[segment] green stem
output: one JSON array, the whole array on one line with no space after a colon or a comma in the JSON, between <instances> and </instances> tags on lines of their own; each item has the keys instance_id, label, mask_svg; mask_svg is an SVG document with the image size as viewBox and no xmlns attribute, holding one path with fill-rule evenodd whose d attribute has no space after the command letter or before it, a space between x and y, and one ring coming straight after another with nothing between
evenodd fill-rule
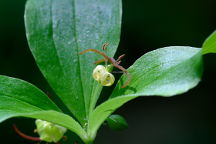
<instances>
[{"instance_id":1,"label":"green stem","mask_svg":"<svg viewBox=\"0 0 216 144\"><path fill-rule=\"evenodd\" d=\"M95 140L89 137L85 139L83 139L83 142L86 144L93 144L94 141Z\"/></svg>"}]
</instances>

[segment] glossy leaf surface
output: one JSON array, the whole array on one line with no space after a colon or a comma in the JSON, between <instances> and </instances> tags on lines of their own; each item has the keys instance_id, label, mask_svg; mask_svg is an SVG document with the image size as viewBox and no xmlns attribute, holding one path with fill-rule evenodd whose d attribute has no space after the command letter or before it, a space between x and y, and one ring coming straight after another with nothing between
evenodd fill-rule
<instances>
[{"instance_id":1,"label":"glossy leaf surface","mask_svg":"<svg viewBox=\"0 0 216 144\"><path fill-rule=\"evenodd\" d=\"M132 80L129 85L125 88L121 88L122 84L128 79L124 76L120 79L109 100L105 102L98 106L92 114L89 121L89 131L90 135L94 136L98 128L109 115L125 103L139 96L154 96L154 95L167 97L183 93L196 86L200 80L202 75L202 58L201 49L197 48L178 46L171 47L167 47L155 50L148 53L144 55L135 62L128 70L132 77Z\"/></svg>"},{"instance_id":2,"label":"glossy leaf surface","mask_svg":"<svg viewBox=\"0 0 216 144\"><path fill-rule=\"evenodd\" d=\"M77 134L82 138L82 137L86 137L85 131L82 128L74 119L67 115L63 114L59 108L50 100L46 94L45 94L40 90L34 86L22 80L9 77L5 76L0 76L0 122L12 117L19 117L21 116L33 118L46 120L47 121L55 123L69 129Z\"/></svg>"},{"instance_id":3,"label":"glossy leaf surface","mask_svg":"<svg viewBox=\"0 0 216 144\"><path fill-rule=\"evenodd\" d=\"M26 7L25 16L26 32L30 48L39 67L45 77L58 96L59 96L78 120L85 126L89 114L94 108L102 87L98 83L94 81L91 75L93 70L96 65L93 63L97 60L102 57L93 53L83 54L85 55L79 55L80 52L88 48L93 48L101 50L101 45L108 41L109 46L106 52L109 56L113 56L118 46L120 34L121 16L121 0L28 0Z\"/></svg>"}]
</instances>

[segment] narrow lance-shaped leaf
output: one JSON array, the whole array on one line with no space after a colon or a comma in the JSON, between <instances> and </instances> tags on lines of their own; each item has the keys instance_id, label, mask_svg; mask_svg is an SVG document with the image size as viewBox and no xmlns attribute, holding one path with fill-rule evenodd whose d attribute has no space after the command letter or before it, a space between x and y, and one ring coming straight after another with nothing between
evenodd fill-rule
<instances>
[{"instance_id":1,"label":"narrow lance-shaped leaf","mask_svg":"<svg viewBox=\"0 0 216 144\"><path fill-rule=\"evenodd\" d=\"M101 50L102 43L108 42L109 46L106 52L109 56L113 56L119 43L121 19L121 0L28 0L26 7L25 16L26 32L30 48L40 69L47 80L56 93L80 122L84 125L88 117L89 111L93 109L100 93L102 87L94 81L92 77L91 77L93 69L95 66L94 61L102 58L96 54L91 54L79 55L79 52L88 48L93 48Z\"/></svg>"},{"instance_id":2,"label":"narrow lance-shaped leaf","mask_svg":"<svg viewBox=\"0 0 216 144\"><path fill-rule=\"evenodd\" d=\"M60 109L51 101L50 100L46 94L45 94L40 90L34 86L22 80L17 79L5 76L0 76L0 122L12 117L21 117L19 116L41 119L55 123L64 126L64 127L69 129L79 135L83 140L87 139L86 133L85 132L79 124L78 122L77 122L71 117L62 113Z\"/></svg>"},{"instance_id":3,"label":"narrow lance-shaped leaf","mask_svg":"<svg viewBox=\"0 0 216 144\"><path fill-rule=\"evenodd\" d=\"M216 31L214 31L205 41L202 47L203 49L203 54L212 53L216 53Z\"/></svg>"},{"instance_id":4,"label":"narrow lance-shaped leaf","mask_svg":"<svg viewBox=\"0 0 216 144\"><path fill-rule=\"evenodd\" d=\"M121 78L113 92L110 99L97 107L90 117L88 131L89 135L93 137L95 136L98 128L109 115L125 103L139 96L152 96L154 95L167 97L183 93L196 86L200 80L202 75L202 58L201 49L197 48L178 46L167 47L155 50L146 54L137 60L128 70L132 77L132 81L130 83L126 88L121 88L122 84L128 79L124 76Z\"/></svg>"}]
</instances>

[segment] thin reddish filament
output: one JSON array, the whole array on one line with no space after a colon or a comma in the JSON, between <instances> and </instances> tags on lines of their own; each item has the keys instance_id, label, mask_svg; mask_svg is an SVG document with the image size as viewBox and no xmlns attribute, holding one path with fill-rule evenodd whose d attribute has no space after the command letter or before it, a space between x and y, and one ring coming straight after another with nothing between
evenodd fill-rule
<instances>
[{"instance_id":1,"label":"thin reddish filament","mask_svg":"<svg viewBox=\"0 0 216 144\"><path fill-rule=\"evenodd\" d=\"M38 141L37 142L42 140L38 137L35 137L29 136L23 133L17 128L15 124L13 124L13 128L18 135L28 140L34 141Z\"/></svg>"},{"instance_id":2,"label":"thin reddish filament","mask_svg":"<svg viewBox=\"0 0 216 144\"><path fill-rule=\"evenodd\" d=\"M87 49L79 53L80 55L81 53L81 55L91 51L97 53L101 55L106 59L109 60L110 58L104 53L100 51L95 49L90 48L88 49Z\"/></svg>"},{"instance_id":3,"label":"thin reddish filament","mask_svg":"<svg viewBox=\"0 0 216 144\"><path fill-rule=\"evenodd\" d=\"M91 51L96 53L104 57L106 59L103 59L105 62L106 60L113 64L113 66L121 70L127 75L128 79L124 84L122 87L123 88L124 88L129 84L131 80L131 76L127 71L127 70L118 64L120 63L113 58L108 57L106 54L96 49L88 48L90 49L87 49L79 53L80 55L81 53L81 55ZM120 60L126 55L122 55L117 59ZM102 62L102 60L98 60L97 62L96 60L97 64L99 62L99 63Z\"/></svg>"},{"instance_id":4,"label":"thin reddish filament","mask_svg":"<svg viewBox=\"0 0 216 144\"><path fill-rule=\"evenodd\" d=\"M120 55L116 61L119 62L124 56L125 58L125 54L122 54L121 57Z\"/></svg>"},{"instance_id":5,"label":"thin reddish filament","mask_svg":"<svg viewBox=\"0 0 216 144\"><path fill-rule=\"evenodd\" d=\"M127 80L121 88L126 88L124 87L128 86L129 82L130 84L131 79L131 75L127 72L128 73L124 73L126 74L128 79Z\"/></svg>"},{"instance_id":6,"label":"thin reddish filament","mask_svg":"<svg viewBox=\"0 0 216 144\"><path fill-rule=\"evenodd\" d=\"M106 43L102 45L102 49L105 50L106 50L108 45L110 44L108 43Z\"/></svg>"},{"instance_id":7,"label":"thin reddish filament","mask_svg":"<svg viewBox=\"0 0 216 144\"><path fill-rule=\"evenodd\" d=\"M106 59L100 59L99 61L98 59L95 63L95 64L99 64L106 61L104 60Z\"/></svg>"},{"instance_id":8,"label":"thin reddish filament","mask_svg":"<svg viewBox=\"0 0 216 144\"><path fill-rule=\"evenodd\" d=\"M115 59L109 57L104 53L98 50L94 49L90 49L92 48L88 49L87 49L79 53L81 54L81 55L91 51L99 54L105 58L106 61L107 59L110 63L114 64L112 65L119 69L125 72L126 72L126 69L125 69L121 66L117 64L119 63L115 61Z\"/></svg>"}]
</instances>

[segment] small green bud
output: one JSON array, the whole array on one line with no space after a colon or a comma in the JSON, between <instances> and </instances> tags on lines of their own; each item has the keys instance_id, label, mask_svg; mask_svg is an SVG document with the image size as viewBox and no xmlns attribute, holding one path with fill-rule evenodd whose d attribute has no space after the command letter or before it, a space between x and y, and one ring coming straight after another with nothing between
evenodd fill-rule
<instances>
[{"instance_id":1,"label":"small green bud","mask_svg":"<svg viewBox=\"0 0 216 144\"><path fill-rule=\"evenodd\" d=\"M110 128L113 130L118 131L124 130L128 128L128 124L124 117L123 117L119 115L114 114L110 116L106 119L106 120L109 127Z\"/></svg>"},{"instance_id":2,"label":"small green bud","mask_svg":"<svg viewBox=\"0 0 216 144\"><path fill-rule=\"evenodd\" d=\"M108 72L112 72L113 70L113 65L109 64L111 65L108 65L107 64L106 69Z\"/></svg>"},{"instance_id":3,"label":"small green bud","mask_svg":"<svg viewBox=\"0 0 216 144\"><path fill-rule=\"evenodd\" d=\"M38 119L35 121L37 129L36 130L39 135L41 140L48 142L55 142L55 143L59 141L64 135L64 133L68 130L65 128L60 126L43 120Z\"/></svg>"}]
</instances>

